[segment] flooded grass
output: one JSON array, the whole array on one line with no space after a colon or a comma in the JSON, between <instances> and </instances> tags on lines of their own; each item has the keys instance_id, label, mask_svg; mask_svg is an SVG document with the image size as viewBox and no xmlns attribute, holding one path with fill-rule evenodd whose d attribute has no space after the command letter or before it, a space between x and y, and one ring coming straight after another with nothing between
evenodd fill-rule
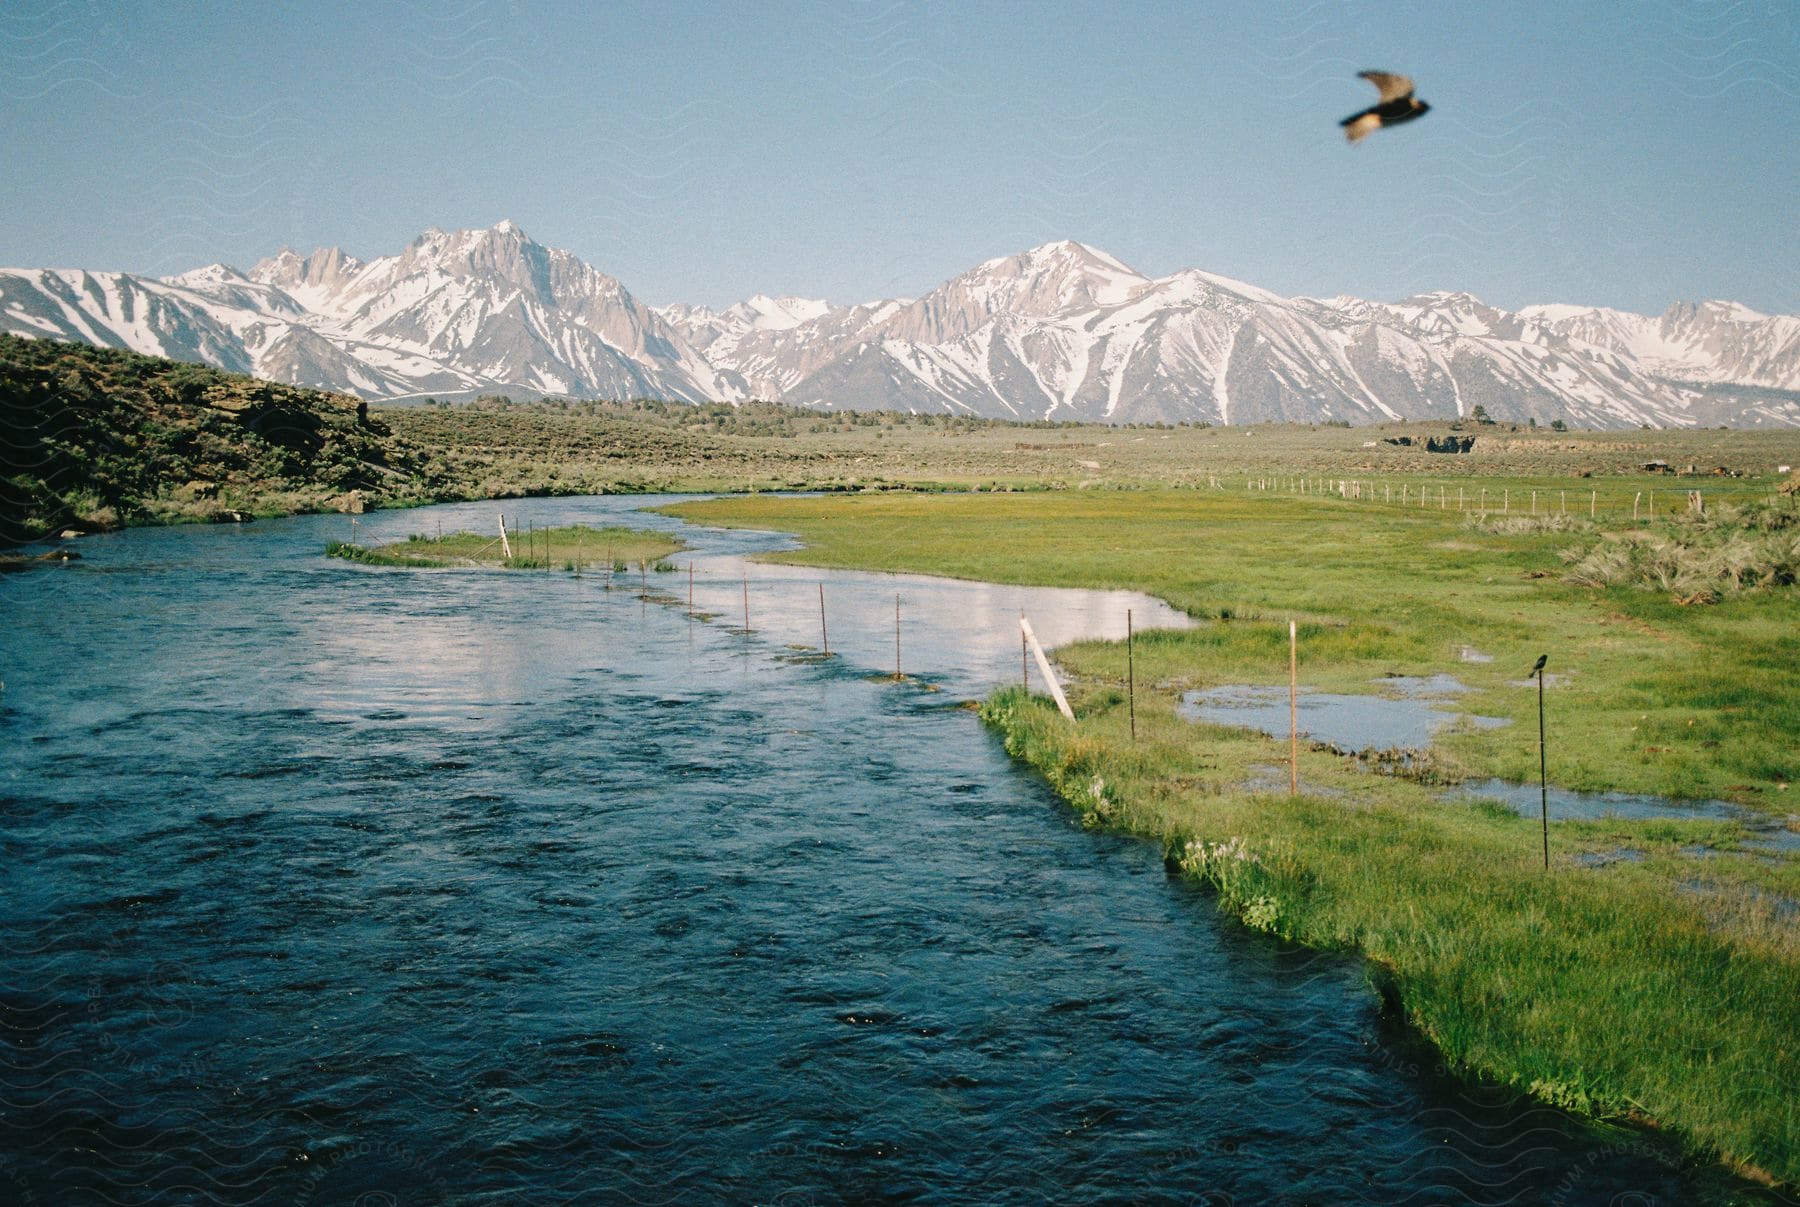
<instances>
[{"instance_id":1,"label":"flooded grass","mask_svg":"<svg viewBox=\"0 0 1800 1207\"><path fill-rule=\"evenodd\" d=\"M1302 736L1350 756L1366 751L1424 750L1437 733L1457 723L1478 729L1510 725L1509 718L1462 714L1447 707L1450 700L1467 689L1450 675L1423 676L1393 676L1375 682L1382 694L1336 694L1304 689L1298 694L1298 722ZM1184 693L1178 712L1187 718L1225 725L1240 725L1273 736L1287 736L1290 724L1289 690L1282 686L1230 685Z\"/></svg>"},{"instance_id":2,"label":"flooded grass","mask_svg":"<svg viewBox=\"0 0 1800 1207\"><path fill-rule=\"evenodd\" d=\"M1789 819L1776 818L1723 801L1679 801L1633 793L1581 793L1559 788L1541 789L1539 785L1488 779L1457 784L1452 795L1495 803L1525 818L1538 817L1546 803L1552 818L1558 821L1605 819L1735 822L1753 843L1773 849L1800 851L1800 836L1786 823Z\"/></svg>"},{"instance_id":3,"label":"flooded grass","mask_svg":"<svg viewBox=\"0 0 1800 1207\"><path fill-rule=\"evenodd\" d=\"M411 568L488 567L543 570L553 566L570 571L598 568L622 575L644 569L663 574L676 568L665 558L684 547L680 540L664 533L629 528L571 525L509 533L506 543L499 536L463 531L438 536L410 535L404 540L372 547L333 541L326 546L327 555L370 565Z\"/></svg>"}]
</instances>

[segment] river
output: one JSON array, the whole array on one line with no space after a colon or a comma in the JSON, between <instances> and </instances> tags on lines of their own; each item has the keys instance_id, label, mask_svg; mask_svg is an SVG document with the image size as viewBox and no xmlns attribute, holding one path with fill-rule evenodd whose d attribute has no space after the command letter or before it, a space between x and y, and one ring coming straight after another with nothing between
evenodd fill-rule
<instances>
[{"instance_id":1,"label":"river","mask_svg":"<svg viewBox=\"0 0 1800 1207\"><path fill-rule=\"evenodd\" d=\"M694 548L650 583L680 602L647 601L595 574L372 569L322 557L324 542L348 535L344 516L85 538L79 562L0 577L3 897L0 901L0 1199L18 1202L820 1202L863 1201L1341 1203L1683 1201L1696 1185L1663 1146L1437 1072L1430 1051L1380 1012L1358 957L1289 947L1223 916L1146 843L1089 833L958 704L1019 675L1018 610L1051 642L1178 620L1142 597L751 566L749 633L740 633L743 555L786 543L770 534L706 530L629 512L656 499L590 498L506 503L520 523L623 522L681 529ZM492 524L496 504L361 516L363 541ZM822 581L836 659L817 661L789 647L815 640ZM687 617L685 568L690 561L709 622ZM907 681L892 683L895 593Z\"/></svg>"}]
</instances>

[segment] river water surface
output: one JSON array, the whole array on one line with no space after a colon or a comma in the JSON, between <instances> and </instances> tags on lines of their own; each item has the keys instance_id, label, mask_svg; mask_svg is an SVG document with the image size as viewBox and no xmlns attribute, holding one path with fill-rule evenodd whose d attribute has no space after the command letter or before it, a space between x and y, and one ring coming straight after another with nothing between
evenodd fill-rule
<instances>
[{"instance_id":1,"label":"river water surface","mask_svg":"<svg viewBox=\"0 0 1800 1207\"><path fill-rule=\"evenodd\" d=\"M1435 1073L1430 1052L1381 1016L1357 958L1292 949L1218 915L1209 897L1169 877L1149 844L1086 833L957 703L1019 675L1018 610L1051 642L1178 620L1140 597L752 567L749 634L741 633L741 555L784 543L771 535L688 529L704 623L686 617L686 573L650 577L680 604L646 602L595 575L381 570L323 558L348 521L320 516L230 528L143 530L81 541L82 561L1 578L0 801L0 1200L11 1202L240 1202L1149 1201L1370 1203L1684 1201L1707 1174L1676 1167L1666 1148ZM493 523L487 503L362 517L363 540ZM509 504L523 521L680 524L625 515L646 500L611 498ZM837 659L809 661L787 647L815 640L821 580ZM891 683L895 592L908 682Z\"/></svg>"}]
</instances>

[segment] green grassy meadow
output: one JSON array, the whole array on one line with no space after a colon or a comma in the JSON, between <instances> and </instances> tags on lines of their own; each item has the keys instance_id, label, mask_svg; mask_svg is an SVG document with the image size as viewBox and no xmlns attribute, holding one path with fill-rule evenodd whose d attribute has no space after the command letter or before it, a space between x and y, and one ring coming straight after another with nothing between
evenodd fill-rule
<instances>
[{"instance_id":1,"label":"green grassy meadow","mask_svg":"<svg viewBox=\"0 0 1800 1207\"><path fill-rule=\"evenodd\" d=\"M1549 654L1550 779L1559 786L1726 799L1799 825L1800 603L1791 584L1720 594L1714 603L1677 603L1673 591L1568 582L1572 558L1603 543L1678 529L1687 501L1664 476L1466 478L1417 506L1418 481L1372 475L1359 500L1299 489L1292 469L1278 490L1240 481L1191 489L727 499L673 507L691 520L794 531L807 545L780 560L1026 583L1147 590L1189 613L1196 628L1141 634L1135 644L1137 740L1128 735L1124 645L1084 642L1057 651L1079 720L1069 725L1044 698L1002 688L982 709L1013 755L1035 766L1089 822L1162 842L1173 865L1208 881L1246 924L1313 945L1362 949L1384 990L1454 1066L1511 1082L1561 1106L1668 1127L1703 1152L1788 1183L1800 1175L1800 919L1800 856L1751 848L1736 822L1614 819L1553 824L1551 873L1542 871L1539 826L1502 808L1440 803L1425 783L1370 772L1327 750L1302 750L1299 795L1287 793L1287 740L1181 720L1174 711L1182 691L1219 685L1286 683L1288 619L1298 621L1301 683L1331 691L1374 692L1382 675L1452 673L1470 688L1458 708L1514 721L1501 729L1451 728L1434 747L1429 776L1536 780L1536 694L1526 674L1539 653ZM1768 479L1696 482L1713 514L1732 504L1768 506ZM1482 488L1507 498L1507 514L1482 518L1468 509ZM1585 505L1552 517L1545 494L1565 490ZM1655 521L1638 491L1658 490Z\"/></svg>"}]
</instances>

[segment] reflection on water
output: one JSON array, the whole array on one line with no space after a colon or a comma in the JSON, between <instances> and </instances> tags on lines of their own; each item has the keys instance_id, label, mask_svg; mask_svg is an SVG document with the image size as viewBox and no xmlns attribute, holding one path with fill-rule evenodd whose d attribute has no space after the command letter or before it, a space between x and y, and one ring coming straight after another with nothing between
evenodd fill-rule
<instances>
[{"instance_id":1,"label":"reflection on water","mask_svg":"<svg viewBox=\"0 0 1800 1207\"><path fill-rule=\"evenodd\" d=\"M1590 1201L1632 1191L1680 1200L1695 1183L1656 1142L1596 1134L1557 1112L1433 1075L1430 1056L1380 1019L1356 959L1291 949L1225 921L1146 844L1085 833L953 703L1015 673L1019 608L1052 640L1158 622L1144 599L754 567L749 637L565 574L379 571L319 556L346 521L334 517L91 538L73 567L8 576L0 588L7 638L0 708L6 893L0 899L0 1196L9 1201L407 1202L1078 1199L1270 1202ZM695 532L698 603L726 616L741 557L778 537ZM491 504L363 517L375 538L491 521ZM643 500L593 499L507 505L535 524L615 521ZM950 691L870 680L890 664L893 592L900 591L906 668ZM794 660L785 645L810 642L822 577L838 659Z\"/></svg>"}]
</instances>

